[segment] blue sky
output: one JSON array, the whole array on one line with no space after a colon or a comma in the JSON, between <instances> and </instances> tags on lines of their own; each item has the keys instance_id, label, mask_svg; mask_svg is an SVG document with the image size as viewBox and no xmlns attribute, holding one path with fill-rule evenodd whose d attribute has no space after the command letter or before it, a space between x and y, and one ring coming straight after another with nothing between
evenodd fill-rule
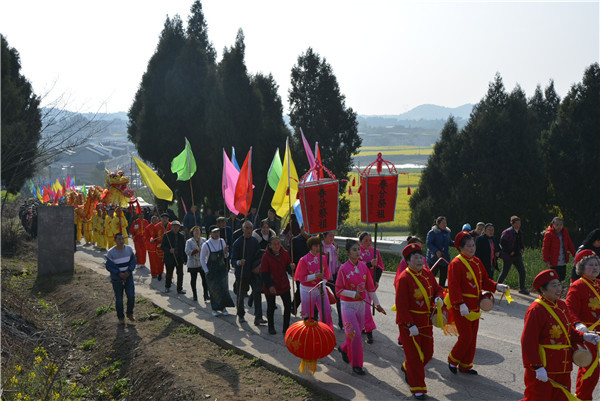
<instances>
[{"instance_id":1,"label":"blue sky","mask_svg":"<svg viewBox=\"0 0 600 401\"><path fill-rule=\"evenodd\" d=\"M209 36L220 56L224 47L233 45L239 27L244 30L246 47L246 64L250 73L272 73L280 87L280 93L286 108L291 69L299 57L310 45L331 64L347 104L360 114L398 114L424 103L453 107L468 103L476 103L483 97L496 72L500 72L509 91L519 84L530 97L538 83L545 87L552 78L559 96L564 97L571 85L580 81L586 67L599 60L599 2L504 2L350 1L278 1L208 0L202 2L209 29ZM148 62L155 49L166 17L178 14L186 21L192 1L171 0L85 1L16 1L0 0L0 31L21 55L22 71L46 103L65 95L70 110L112 112L128 110Z\"/></svg>"}]
</instances>

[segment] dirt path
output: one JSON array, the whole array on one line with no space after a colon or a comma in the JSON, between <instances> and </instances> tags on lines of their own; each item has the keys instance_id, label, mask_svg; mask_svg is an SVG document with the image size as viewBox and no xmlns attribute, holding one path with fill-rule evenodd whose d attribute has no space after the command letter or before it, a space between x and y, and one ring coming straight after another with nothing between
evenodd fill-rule
<instances>
[{"instance_id":1,"label":"dirt path","mask_svg":"<svg viewBox=\"0 0 600 401\"><path fill-rule=\"evenodd\" d=\"M267 370L258 359L252 359L220 347L200 335L196 328L172 319L144 298L136 298L135 315L137 320L134 324L118 325L114 308L114 297L110 283L103 277L77 265L73 276L62 276L36 281L36 256L34 251L25 256L12 259L2 259L2 385L4 392L2 399L9 400L28 395L36 400L48 393L48 400L58 394L59 398L104 400L117 399L144 400L332 400L330 396L316 393L287 376ZM33 380L29 374L51 360L58 368L49 393L38 383L40 374ZM43 347L49 356L39 363L34 360L36 347Z\"/></svg>"}]
</instances>

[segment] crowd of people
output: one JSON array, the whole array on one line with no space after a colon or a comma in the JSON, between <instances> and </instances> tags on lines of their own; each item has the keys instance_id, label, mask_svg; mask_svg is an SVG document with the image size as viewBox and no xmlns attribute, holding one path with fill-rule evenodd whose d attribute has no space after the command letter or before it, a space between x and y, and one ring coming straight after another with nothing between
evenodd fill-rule
<instances>
[{"instance_id":1,"label":"crowd of people","mask_svg":"<svg viewBox=\"0 0 600 401\"><path fill-rule=\"evenodd\" d=\"M349 364L354 374L363 375L363 333L368 344L374 343L373 332L377 328L373 316L375 311L386 314L376 294L385 267L380 252L374 248L370 233L362 232L345 243L347 261L341 260L334 231L311 237L301 226L294 228L292 220L282 232L280 220L271 209L266 219L257 221L255 208L243 221L233 214L227 218L209 213L201 217L193 205L181 223L165 213L147 220L141 215L134 216L128 226L118 207L110 218L107 211L99 210L91 226L98 229L98 235L86 236L84 222L81 229L86 240L93 239L100 248L108 249L106 267L110 271L116 297L118 322L123 323L126 316L133 321L134 291L132 275L136 266L143 267L148 256L152 278L161 281L164 274L164 291L169 291L175 274L177 294L183 294L184 265L187 265L194 301L198 301L197 276L201 277L203 299L209 301L214 318L228 315L227 308L235 308L238 324L245 325L247 308L253 308L254 325L267 325L269 335L277 334L274 320L277 296L281 298L283 319L282 334L289 328L291 314L322 321L334 331L333 304L337 310L337 325L345 334L345 340L338 348L342 360ZM434 354L433 326L445 329L451 324L459 337L447 358L450 374L478 375L473 364L483 300L494 292L508 293L509 287L503 283L513 264L519 273L519 293L529 295L522 255L524 251L520 217L512 215L509 225L497 239L493 223L478 222L474 230L467 224L453 237L444 216L439 216L424 241L414 236L408 237L394 281L396 321L399 331L398 344L403 347L405 356L401 369L415 399L426 399L425 367ZM563 400L570 394L573 350L588 350L593 363L579 368L575 395L581 400L591 400L600 375L598 364L598 344L600 337L594 330L600 322L600 266L600 228L590 233L580 248L576 250L561 218L555 217L544 234L543 261L547 268L535 277L532 288L540 294L527 310L521 339L526 400ZM569 255L575 258L566 302L561 299ZM127 227L133 239L135 251L127 245ZM229 288L228 275L232 268L236 281ZM123 311L123 291L128 296L127 311ZM457 248L458 256L450 258L450 246ZM266 320L262 308L262 295L267 303ZM500 273L496 282L493 275L497 269ZM229 291L235 294L235 303Z\"/></svg>"}]
</instances>

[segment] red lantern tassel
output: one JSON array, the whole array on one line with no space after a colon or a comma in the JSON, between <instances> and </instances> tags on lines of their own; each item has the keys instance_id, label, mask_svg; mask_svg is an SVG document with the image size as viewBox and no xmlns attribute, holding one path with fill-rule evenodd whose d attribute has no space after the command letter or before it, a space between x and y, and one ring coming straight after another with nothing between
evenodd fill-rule
<instances>
[{"instance_id":1,"label":"red lantern tassel","mask_svg":"<svg viewBox=\"0 0 600 401\"><path fill-rule=\"evenodd\" d=\"M352 189L353 188L349 187L348 195L353 195Z\"/></svg>"},{"instance_id":2,"label":"red lantern tassel","mask_svg":"<svg viewBox=\"0 0 600 401\"><path fill-rule=\"evenodd\" d=\"M317 360L312 360L302 359L299 367L299 371L304 374L308 375L313 376L316 371L317 365Z\"/></svg>"},{"instance_id":3,"label":"red lantern tassel","mask_svg":"<svg viewBox=\"0 0 600 401\"><path fill-rule=\"evenodd\" d=\"M410 186L407 186L407 195L410 196L411 195L411 191Z\"/></svg>"},{"instance_id":4,"label":"red lantern tassel","mask_svg":"<svg viewBox=\"0 0 600 401\"><path fill-rule=\"evenodd\" d=\"M351 186L354 187L356 186L356 177L353 177Z\"/></svg>"}]
</instances>

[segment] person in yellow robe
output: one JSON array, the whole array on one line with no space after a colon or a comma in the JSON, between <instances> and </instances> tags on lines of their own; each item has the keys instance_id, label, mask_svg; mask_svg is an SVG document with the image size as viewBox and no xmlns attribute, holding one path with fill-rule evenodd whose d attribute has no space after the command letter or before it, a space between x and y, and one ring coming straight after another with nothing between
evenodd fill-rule
<instances>
[{"instance_id":1,"label":"person in yellow robe","mask_svg":"<svg viewBox=\"0 0 600 401\"><path fill-rule=\"evenodd\" d=\"M127 219L124 215L121 208L118 206L115 210L115 214L111 222L112 226L112 234L113 236L118 233L122 234L125 240L125 244L128 244L128 235L127 231L128 223Z\"/></svg>"},{"instance_id":2,"label":"person in yellow robe","mask_svg":"<svg viewBox=\"0 0 600 401\"><path fill-rule=\"evenodd\" d=\"M102 211L101 206L97 206L93 219L94 241L97 247L102 248L100 249L105 249L106 245L104 238L104 220Z\"/></svg>"},{"instance_id":3,"label":"person in yellow robe","mask_svg":"<svg viewBox=\"0 0 600 401\"><path fill-rule=\"evenodd\" d=\"M82 228L83 222L82 217L80 211L81 210L76 207L74 209L75 218L76 230L76 242L80 242L80 241L82 237Z\"/></svg>"},{"instance_id":4,"label":"person in yellow robe","mask_svg":"<svg viewBox=\"0 0 600 401\"><path fill-rule=\"evenodd\" d=\"M112 225L114 209L111 207L112 208L108 209L106 214L104 218L104 233L107 246L107 250L115 246L113 230Z\"/></svg>"},{"instance_id":5,"label":"person in yellow robe","mask_svg":"<svg viewBox=\"0 0 600 401\"><path fill-rule=\"evenodd\" d=\"M93 241L93 228L92 219L87 219L84 217L82 221L83 221L83 236L86 244L94 242Z\"/></svg>"}]
</instances>

